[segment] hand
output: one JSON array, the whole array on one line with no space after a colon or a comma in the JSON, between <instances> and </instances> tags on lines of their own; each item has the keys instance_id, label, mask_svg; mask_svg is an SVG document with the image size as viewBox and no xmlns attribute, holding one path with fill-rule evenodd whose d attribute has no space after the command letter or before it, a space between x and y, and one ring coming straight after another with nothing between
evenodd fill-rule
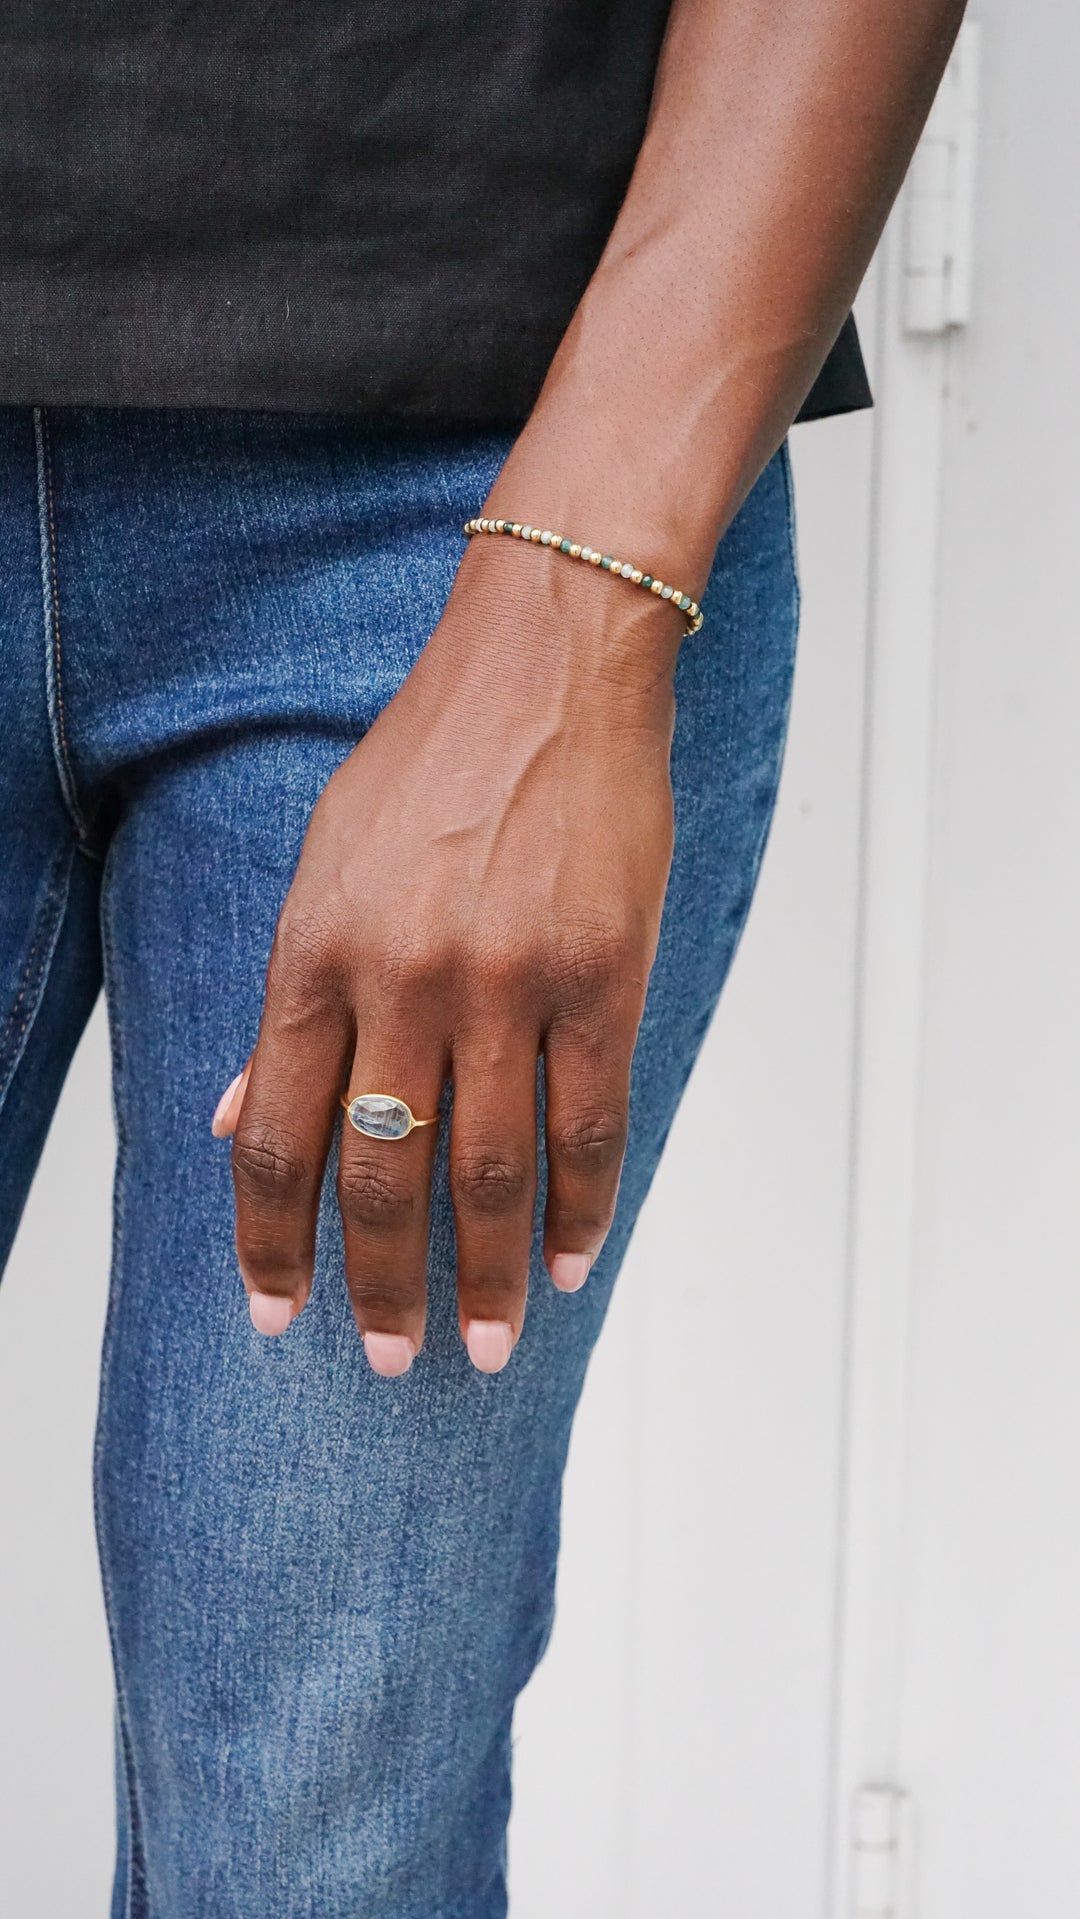
<instances>
[{"instance_id":1,"label":"hand","mask_svg":"<svg viewBox=\"0 0 1080 1919\"><path fill-rule=\"evenodd\" d=\"M543 552L521 553L478 539L466 554L444 616L407 681L320 796L275 937L258 1041L250 1066L223 1098L214 1130L232 1131L239 1261L257 1328L280 1333L310 1294L320 1187L343 1090L395 1092L421 1117L435 1115L446 1076L455 1083L449 1169L457 1235L459 1320L473 1364L492 1373L507 1363L523 1323L536 1185L536 1066L545 1056L548 1189L543 1252L555 1285L569 1292L583 1283L612 1220L626 1138L630 1063L658 936L673 841L669 757L674 711L672 672L682 623L665 604ZM427 1126L398 1141L372 1140L344 1123L338 1177L347 1282L370 1363L384 1375L405 1372L423 1341L430 1184L437 1129Z\"/></svg>"}]
</instances>

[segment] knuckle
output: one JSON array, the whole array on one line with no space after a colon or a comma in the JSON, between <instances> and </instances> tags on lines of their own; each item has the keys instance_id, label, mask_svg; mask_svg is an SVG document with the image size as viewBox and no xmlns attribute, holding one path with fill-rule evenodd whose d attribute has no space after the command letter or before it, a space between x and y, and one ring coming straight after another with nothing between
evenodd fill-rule
<instances>
[{"instance_id":1,"label":"knuckle","mask_svg":"<svg viewBox=\"0 0 1080 1919\"><path fill-rule=\"evenodd\" d=\"M610 1229L614 1215L614 1203L604 1207L594 1207L578 1205L555 1204L551 1209L550 1222L558 1233L572 1238L576 1245L586 1248L600 1245L606 1237Z\"/></svg>"},{"instance_id":2,"label":"knuckle","mask_svg":"<svg viewBox=\"0 0 1080 1919\"><path fill-rule=\"evenodd\" d=\"M621 930L611 924L598 922L562 930L557 946L548 955L546 969L549 989L567 1010L591 1006L614 991L625 973L630 957L629 945Z\"/></svg>"},{"instance_id":3,"label":"knuckle","mask_svg":"<svg viewBox=\"0 0 1080 1919\"><path fill-rule=\"evenodd\" d=\"M268 1123L254 1122L240 1128L233 1142L232 1161L235 1184L241 1197L259 1206L285 1206L303 1196L310 1186L312 1174L299 1143L284 1130Z\"/></svg>"},{"instance_id":4,"label":"knuckle","mask_svg":"<svg viewBox=\"0 0 1080 1919\"><path fill-rule=\"evenodd\" d=\"M418 1289L403 1280L395 1280L388 1276L368 1277L361 1276L351 1281L350 1291L363 1319L372 1323L378 1322L384 1331L388 1324L399 1323L415 1311L418 1300Z\"/></svg>"},{"instance_id":5,"label":"knuckle","mask_svg":"<svg viewBox=\"0 0 1080 1919\"><path fill-rule=\"evenodd\" d=\"M447 970L447 959L438 942L429 937L411 936L399 930L392 939L382 939L367 955L368 968L378 983L381 993L390 1001L432 997L444 986Z\"/></svg>"},{"instance_id":6,"label":"knuckle","mask_svg":"<svg viewBox=\"0 0 1080 1919\"><path fill-rule=\"evenodd\" d=\"M489 1265L476 1267L474 1263L461 1276L461 1305L465 1316L514 1322L520 1315L528 1284L528 1270L523 1260L519 1268L496 1269Z\"/></svg>"},{"instance_id":7,"label":"knuckle","mask_svg":"<svg viewBox=\"0 0 1080 1919\"><path fill-rule=\"evenodd\" d=\"M627 1141L627 1123L625 1114L612 1111L593 1110L566 1117L553 1128L549 1143L549 1154L571 1173L588 1178L609 1175L621 1165Z\"/></svg>"},{"instance_id":8,"label":"knuckle","mask_svg":"<svg viewBox=\"0 0 1080 1919\"><path fill-rule=\"evenodd\" d=\"M343 1221L348 1229L360 1233L396 1231L408 1225L415 1216L417 1202L415 1192L408 1182L373 1154L351 1153L340 1162L338 1178L338 1199Z\"/></svg>"},{"instance_id":9,"label":"knuckle","mask_svg":"<svg viewBox=\"0 0 1080 1919\"><path fill-rule=\"evenodd\" d=\"M332 901L325 897L317 907L292 905L287 900L280 915L275 935L271 966L273 977L286 986L309 987L311 982L337 976L341 941L341 921Z\"/></svg>"},{"instance_id":10,"label":"knuckle","mask_svg":"<svg viewBox=\"0 0 1080 1919\"><path fill-rule=\"evenodd\" d=\"M461 1154L453 1159L451 1167L451 1189L455 1203L465 1210L483 1214L500 1214L516 1210L530 1197L532 1184L529 1170L523 1159L498 1152L473 1151Z\"/></svg>"},{"instance_id":11,"label":"knuckle","mask_svg":"<svg viewBox=\"0 0 1080 1919\"><path fill-rule=\"evenodd\" d=\"M496 941L489 941L476 947L462 958L460 970L469 983L470 996L484 1007L517 1005L534 991L536 973L535 958L528 945L515 938L509 937Z\"/></svg>"}]
</instances>

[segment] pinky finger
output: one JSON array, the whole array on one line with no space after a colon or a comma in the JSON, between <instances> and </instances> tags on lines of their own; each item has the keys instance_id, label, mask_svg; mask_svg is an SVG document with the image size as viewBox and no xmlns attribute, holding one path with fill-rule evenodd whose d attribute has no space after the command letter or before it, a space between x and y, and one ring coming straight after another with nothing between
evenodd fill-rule
<instances>
[{"instance_id":1,"label":"pinky finger","mask_svg":"<svg viewBox=\"0 0 1080 1919\"><path fill-rule=\"evenodd\" d=\"M630 1063L633 1040L616 1031L600 1037L565 1026L550 1031L545 1050L548 1187L544 1237L545 1258L554 1285L561 1292L575 1292L583 1285L606 1236L614 1213L627 1135Z\"/></svg>"}]
</instances>

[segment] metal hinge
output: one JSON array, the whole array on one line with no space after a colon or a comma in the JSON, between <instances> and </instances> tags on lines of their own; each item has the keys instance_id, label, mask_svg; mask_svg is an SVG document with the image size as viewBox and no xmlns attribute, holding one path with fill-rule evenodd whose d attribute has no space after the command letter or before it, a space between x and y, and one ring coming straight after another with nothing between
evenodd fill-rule
<instances>
[{"instance_id":1,"label":"metal hinge","mask_svg":"<svg viewBox=\"0 0 1080 1919\"><path fill-rule=\"evenodd\" d=\"M851 1919L911 1919L906 1896L910 1858L910 1800L898 1787L873 1785L859 1788L854 1795L852 1813Z\"/></svg>"},{"instance_id":2,"label":"metal hinge","mask_svg":"<svg viewBox=\"0 0 1080 1919\"><path fill-rule=\"evenodd\" d=\"M979 23L965 20L911 164L905 188L903 276L903 326L908 333L939 334L970 322L972 301L975 182L978 119Z\"/></svg>"}]
</instances>

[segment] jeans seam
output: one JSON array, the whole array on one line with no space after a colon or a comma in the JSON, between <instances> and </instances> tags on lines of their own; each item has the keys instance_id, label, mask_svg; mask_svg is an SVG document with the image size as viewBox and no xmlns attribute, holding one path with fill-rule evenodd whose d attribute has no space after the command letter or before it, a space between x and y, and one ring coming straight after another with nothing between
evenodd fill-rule
<instances>
[{"instance_id":1,"label":"jeans seam","mask_svg":"<svg viewBox=\"0 0 1080 1919\"><path fill-rule=\"evenodd\" d=\"M66 857L58 856L38 914L19 988L8 1012L0 1045L0 1109L3 1105L25 1050L50 972L66 909L70 882L72 849Z\"/></svg>"},{"instance_id":2,"label":"jeans seam","mask_svg":"<svg viewBox=\"0 0 1080 1919\"><path fill-rule=\"evenodd\" d=\"M81 848L86 851L89 838L88 824L79 802L68 742L62 679L62 640L59 607L57 540L53 477L46 411L41 407L33 408L45 649L46 691L52 748L63 803L78 835Z\"/></svg>"},{"instance_id":3,"label":"jeans seam","mask_svg":"<svg viewBox=\"0 0 1080 1919\"><path fill-rule=\"evenodd\" d=\"M793 584L793 619L797 637L801 614L801 582L799 570L797 524L793 475L791 463L789 442L786 438L780 449L787 513L788 550Z\"/></svg>"},{"instance_id":4,"label":"jeans seam","mask_svg":"<svg viewBox=\"0 0 1080 1919\"><path fill-rule=\"evenodd\" d=\"M125 1180L128 1152L127 1134L122 1109L123 1055L115 1009L115 945L113 935L111 894L107 873L101 908L103 974L108 1007L112 1059L114 1114L117 1148L114 1191L111 1277L102 1347L99 1396L93 1459L93 1503L104 1606L113 1665L122 1764L128 1803L127 1833L128 1837L126 1919L151 1919L135 1761L123 1672L113 1587L107 1554L102 1499L103 1459L120 1284L119 1276L124 1234Z\"/></svg>"}]
</instances>

